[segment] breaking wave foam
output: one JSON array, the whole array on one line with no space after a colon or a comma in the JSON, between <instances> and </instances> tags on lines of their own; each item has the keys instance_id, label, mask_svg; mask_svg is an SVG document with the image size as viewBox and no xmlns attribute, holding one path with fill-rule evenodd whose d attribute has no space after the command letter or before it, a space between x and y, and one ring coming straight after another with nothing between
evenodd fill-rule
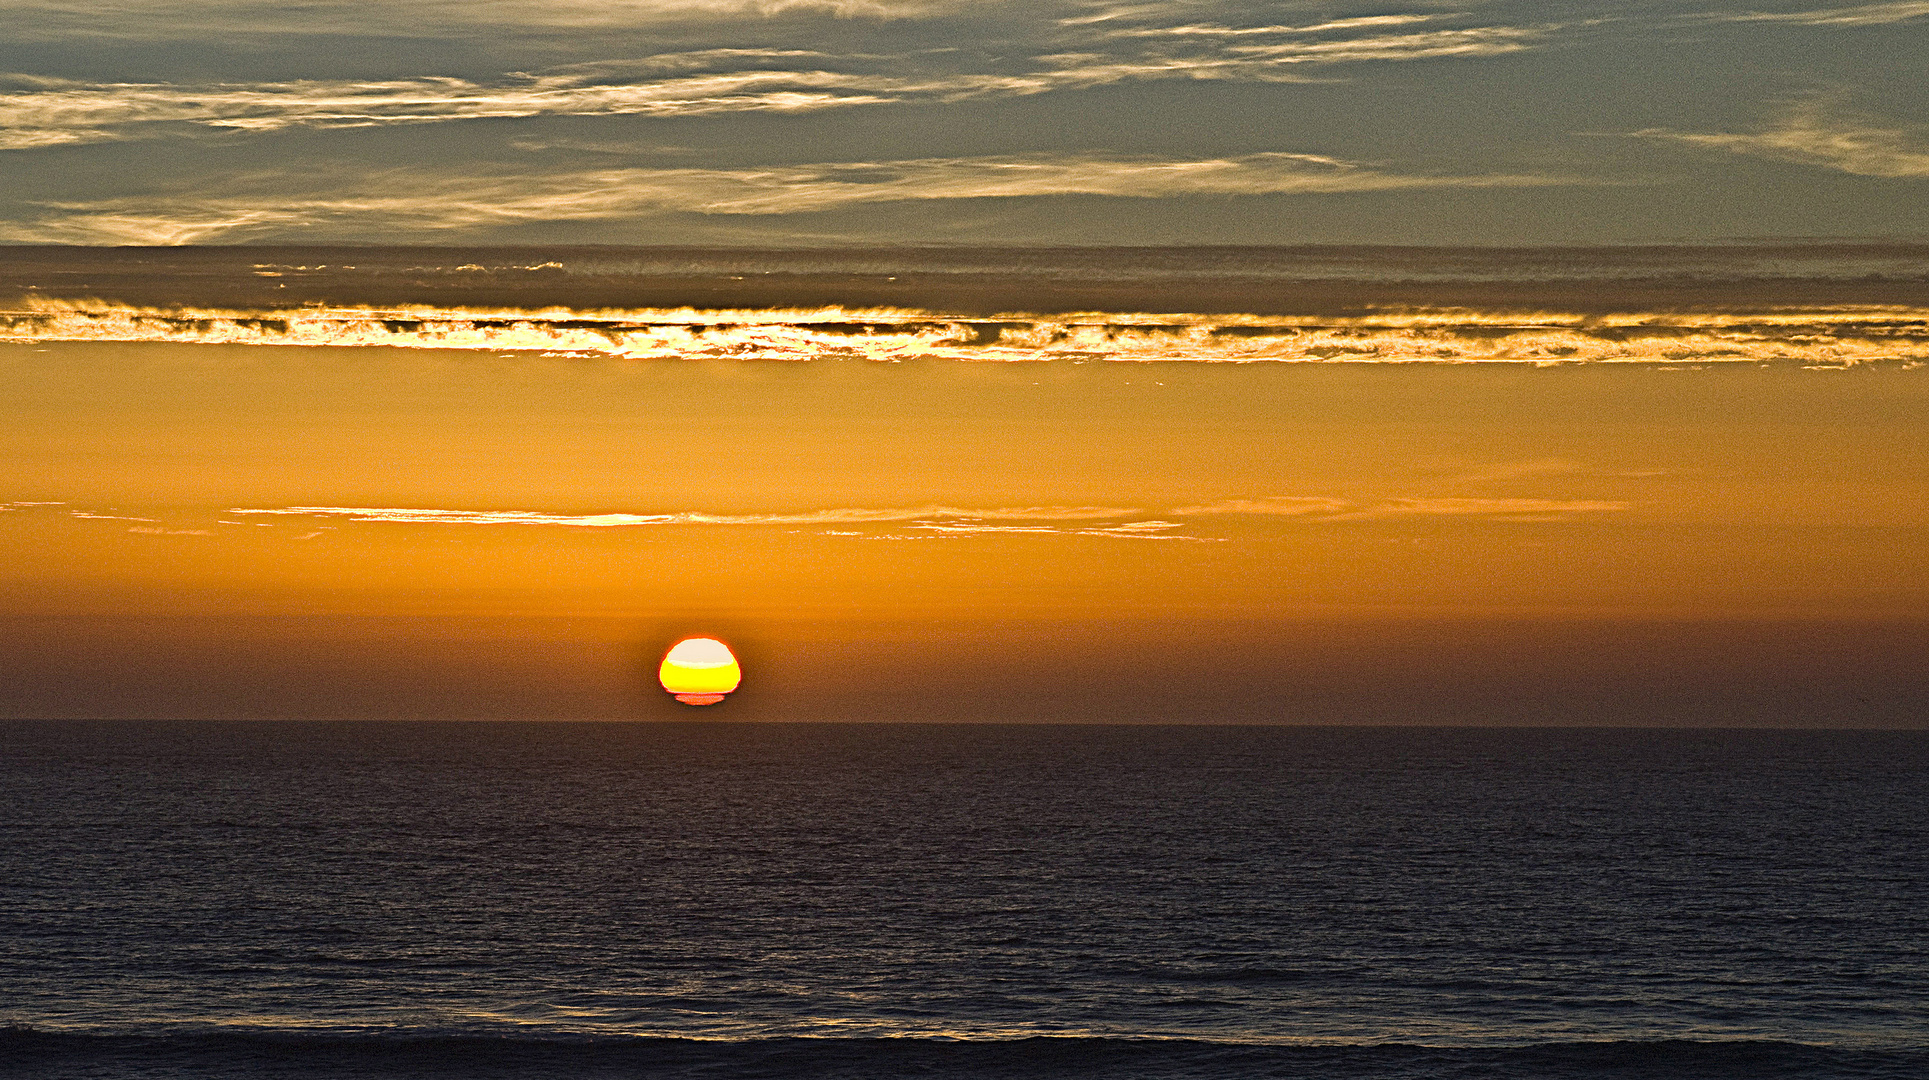
<instances>
[{"instance_id":1,"label":"breaking wave foam","mask_svg":"<svg viewBox=\"0 0 1929 1080\"><path fill-rule=\"evenodd\" d=\"M1010 314L990 319L902 309L724 310L532 311L410 307L389 309L309 307L279 310L154 309L50 302L0 313L0 342L137 342L516 351L645 359L1046 361L1059 360L1239 362L1506 363L1536 364L1770 362L1829 366L1929 361L1929 307L1841 306L1750 313L1589 315L1555 312L1524 314L1445 309L1398 311L1360 319L1145 313Z\"/></svg>"}]
</instances>

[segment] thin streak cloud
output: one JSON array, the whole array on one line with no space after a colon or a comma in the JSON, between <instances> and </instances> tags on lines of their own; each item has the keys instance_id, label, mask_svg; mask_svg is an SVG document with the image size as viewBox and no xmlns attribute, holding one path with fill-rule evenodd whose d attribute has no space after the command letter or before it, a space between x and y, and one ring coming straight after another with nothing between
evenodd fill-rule
<instances>
[{"instance_id":1,"label":"thin streak cloud","mask_svg":"<svg viewBox=\"0 0 1929 1080\"><path fill-rule=\"evenodd\" d=\"M343 227L457 230L538 221L613 220L669 211L713 215L780 215L816 212L869 203L1078 195L1143 198L1201 195L1240 196L1344 193L1407 189L1523 187L1575 183L1574 179L1531 175L1412 175L1319 155L1276 152L1226 158L1176 160L1049 156L834 163L754 169L620 169L532 176L462 177L401 171L343 181L327 194L302 195L288 189L297 178L271 178L256 191L44 203L39 221L0 226L0 238L19 242L181 244L303 233L312 238Z\"/></svg>"},{"instance_id":2,"label":"thin streak cloud","mask_svg":"<svg viewBox=\"0 0 1929 1080\"><path fill-rule=\"evenodd\" d=\"M704 115L728 112L803 112L972 93L1031 91L1031 85L998 85L1010 80L917 80L826 71L753 69L635 82L593 82L583 73L513 79L494 84L439 77L381 81L316 81L215 85L100 84L44 79L0 95L0 149L21 149L148 137L159 128L180 127L262 133L296 127L345 128L547 116Z\"/></svg>"},{"instance_id":3,"label":"thin streak cloud","mask_svg":"<svg viewBox=\"0 0 1929 1080\"><path fill-rule=\"evenodd\" d=\"M387 33L451 35L525 29L619 29L668 24L757 23L774 17L801 16L885 21L924 19L984 5L966 0L418 0L406 5L373 3L368 0L313 0L295 5L267 0L104 0L79 6L69 0L0 0L0 13L10 18L27 41L77 37L161 39L214 35Z\"/></svg>"},{"instance_id":4,"label":"thin streak cloud","mask_svg":"<svg viewBox=\"0 0 1929 1080\"><path fill-rule=\"evenodd\" d=\"M1783 162L1824 167L1856 175L1892 179L1929 179L1929 147L1919 134L1872 120L1835 115L1823 101L1809 103L1787 112L1775 127L1756 133L1701 133L1652 128L1631 133L1636 137L1675 142Z\"/></svg>"},{"instance_id":5,"label":"thin streak cloud","mask_svg":"<svg viewBox=\"0 0 1929 1080\"><path fill-rule=\"evenodd\" d=\"M1405 498L1391 500L1327 518L1334 521L1439 516L1457 517L1474 516L1528 517L1535 520L1548 520L1549 516L1564 517L1575 514L1626 511L1631 504L1621 501L1597 500L1565 500L1534 498Z\"/></svg>"},{"instance_id":6,"label":"thin streak cloud","mask_svg":"<svg viewBox=\"0 0 1929 1080\"><path fill-rule=\"evenodd\" d=\"M1132 507L1084 506L1036 506L973 508L938 505L903 507L840 507L788 512L735 514L688 510L656 513L617 512L585 514L532 510L489 510L407 507L352 507L308 506L232 508L226 512L237 517L294 518L306 529L288 539L308 542L337 527L319 523L328 520L378 525L523 526L587 529L686 527L817 527L818 535L876 539L954 538L1010 535L1066 536L1220 543L1231 537L1193 534L1185 526L1203 517L1246 516L1278 523L1316 525L1434 517L1499 522L1569 522L1582 515L1626 511L1629 502L1587 499L1419 497L1363 502L1324 496L1277 496L1233 499L1173 508L1156 517ZM209 529L171 527L151 519L78 511L73 516L94 520L135 523L126 532L159 536L214 536Z\"/></svg>"},{"instance_id":7,"label":"thin streak cloud","mask_svg":"<svg viewBox=\"0 0 1929 1080\"><path fill-rule=\"evenodd\" d=\"M1223 538L1199 537L1169 532L1180 527L1180 523L1154 520L1119 523L1115 525L1074 528L1043 525L1000 525L969 521L917 524L911 528L949 536L1004 534L1032 534L1198 542L1222 542Z\"/></svg>"},{"instance_id":8,"label":"thin streak cloud","mask_svg":"<svg viewBox=\"0 0 1929 1080\"><path fill-rule=\"evenodd\" d=\"M1895 24L1929 15L1929 3L1921 0L1906 0L1902 2L1885 3L1781 13L1755 12L1714 13L1705 17L1712 21L1781 23L1805 26L1865 26Z\"/></svg>"},{"instance_id":9,"label":"thin streak cloud","mask_svg":"<svg viewBox=\"0 0 1929 1080\"><path fill-rule=\"evenodd\" d=\"M1325 80L1302 71L1308 66L1494 56L1535 47L1562 27L1487 25L1388 34L1388 30L1449 17L1434 13L1331 20L1302 27L1148 26L1016 42L1012 49L946 48L896 55L758 46L722 46L556 66L535 73L511 72L492 80L433 75L383 80L299 80L213 83L99 82L32 75L0 75L0 149L22 150L200 132L265 133L294 128L344 128L564 116L699 116L743 112L801 113L869 106L1019 97L1138 81L1176 79L1283 83Z\"/></svg>"},{"instance_id":10,"label":"thin streak cloud","mask_svg":"<svg viewBox=\"0 0 1929 1080\"><path fill-rule=\"evenodd\" d=\"M1173 515L1190 516L1213 515L1243 515L1302 516L1337 513L1353 505L1345 500L1322 497L1282 497L1256 499L1234 499L1205 504L1177 507L1170 511Z\"/></svg>"},{"instance_id":11,"label":"thin streak cloud","mask_svg":"<svg viewBox=\"0 0 1929 1080\"><path fill-rule=\"evenodd\" d=\"M282 515L315 518L342 518L353 521L426 524L541 525L594 528L666 525L803 525L889 523L954 519L960 521L1079 521L1112 519L1137 513L1135 509L1110 507L1016 507L973 509L933 506L898 508L837 508L791 513L733 515L692 511L652 514L618 513L586 515L557 514L538 511L502 511L402 508L312 507L261 508L234 508L228 512L240 515Z\"/></svg>"},{"instance_id":12,"label":"thin streak cloud","mask_svg":"<svg viewBox=\"0 0 1929 1080\"><path fill-rule=\"evenodd\" d=\"M1496 56L1529 49L1548 33L1548 28L1494 26L1321 42L1292 42L1228 46L1226 51L1249 61L1263 60L1288 64L1418 60L1451 57L1463 58Z\"/></svg>"},{"instance_id":13,"label":"thin streak cloud","mask_svg":"<svg viewBox=\"0 0 1929 1080\"><path fill-rule=\"evenodd\" d=\"M1273 25L1249 27L1203 24L1193 24L1124 29L1107 32L1108 36L1120 38L1149 37L1211 37L1215 38L1299 34L1313 34L1333 31L1408 25L1439 20L1448 16L1439 13L1370 16L1333 20L1302 26Z\"/></svg>"},{"instance_id":14,"label":"thin streak cloud","mask_svg":"<svg viewBox=\"0 0 1929 1080\"><path fill-rule=\"evenodd\" d=\"M671 526L764 526L907 525L912 530L941 535L1037 534L1156 539L1208 539L1177 532L1185 522L1141 517L1143 510L1120 507L1012 507L977 509L933 505L920 507L840 508L769 514L720 514L705 512L563 514L541 511L342 507L232 508L229 513L347 520L362 523L457 525L522 525L600 528ZM1626 511L1629 502L1585 499L1414 497L1365 504L1331 497L1272 497L1230 500L1171 509L1168 515L1181 518L1221 515L1251 515L1319 522L1366 521L1413 517L1485 518L1492 520L1564 521L1580 514ZM863 532L828 532L823 535L867 536Z\"/></svg>"},{"instance_id":15,"label":"thin streak cloud","mask_svg":"<svg viewBox=\"0 0 1929 1080\"><path fill-rule=\"evenodd\" d=\"M1298 518L1322 522L1358 521L1427 516L1476 517L1521 520L1530 514L1534 520L1565 520L1573 514L1624 511L1631 505L1622 501L1528 498L1423 497L1393 499L1365 505L1334 497L1284 496L1258 499L1233 499L1207 504L1179 507L1169 511L1176 516L1249 515Z\"/></svg>"}]
</instances>

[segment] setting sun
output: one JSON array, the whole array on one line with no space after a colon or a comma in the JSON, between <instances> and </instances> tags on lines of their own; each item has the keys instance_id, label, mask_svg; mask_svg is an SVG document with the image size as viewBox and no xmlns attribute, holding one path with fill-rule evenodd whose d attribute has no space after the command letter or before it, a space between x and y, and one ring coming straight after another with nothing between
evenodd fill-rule
<instances>
[{"instance_id":1,"label":"setting sun","mask_svg":"<svg viewBox=\"0 0 1929 1080\"><path fill-rule=\"evenodd\" d=\"M659 669L660 683L680 702L690 705L711 705L722 701L727 694L736 689L741 680L741 668L727 645L715 638L693 637L678 641L664 657Z\"/></svg>"}]
</instances>

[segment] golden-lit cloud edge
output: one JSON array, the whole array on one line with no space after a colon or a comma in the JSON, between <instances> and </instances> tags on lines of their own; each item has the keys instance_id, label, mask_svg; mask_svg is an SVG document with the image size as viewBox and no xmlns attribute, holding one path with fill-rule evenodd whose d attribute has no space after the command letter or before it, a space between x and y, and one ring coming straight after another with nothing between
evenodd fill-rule
<instances>
[{"instance_id":1,"label":"golden-lit cloud edge","mask_svg":"<svg viewBox=\"0 0 1929 1080\"><path fill-rule=\"evenodd\" d=\"M1633 137L1671 142L1785 163L1815 166L1866 177L1906 180L1929 179L1929 128L1893 124L1877 118L1847 113L1842 109L1840 95L1829 95L1801 102L1784 111L1772 125L1755 132L1686 132L1660 128L1645 129L1631 133Z\"/></svg>"},{"instance_id":2,"label":"golden-lit cloud edge","mask_svg":"<svg viewBox=\"0 0 1929 1080\"><path fill-rule=\"evenodd\" d=\"M1051 535L1163 540L1208 540L1179 532L1186 524L1127 507L1011 507L978 509L941 506L825 509L765 514L722 514L703 512L569 514L546 511L304 506L272 508L231 508L229 514L348 520L363 523L621 528L673 526L777 526L884 525L949 536L1004 535ZM1621 500L1533 498L1409 497L1364 502L1327 496L1238 498L1172 508L1162 513L1181 519L1221 516L1295 518L1310 522L1348 522L1421 517L1490 518L1498 520L1555 520L1631 510L1634 504ZM822 536L872 536L863 531L829 531Z\"/></svg>"},{"instance_id":3,"label":"golden-lit cloud edge","mask_svg":"<svg viewBox=\"0 0 1929 1080\"><path fill-rule=\"evenodd\" d=\"M924 18L1000 2L996 0L416 0L405 6L362 0L307 0L299 4L262 0L97 0L81 6L66 0L0 0L0 14L23 20L19 32L25 40L44 40L47 36L177 40L199 31L202 36L277 34L452 34L500 32L520 27L535 30L591 30L681 23L754 22L789 14L884 20Z\"/></svg>"},{"instance_id":4,"label":"golden-lit cloud edge","mask_svg":"<svg viewBox=\"0 0 1929 1080\"><path fill-rule=\"evenodd\" d=\"M297 5L261 0L100 0L80 6L68 0L0 0L0 14L20 21L18 33L27 41L58 33L70 37L174 39L187 35L285 33L499 33L516 28L568 30L646 26L756 24L775 17L818 17L830 20L894 21L939 19L961 15L1027 18L1041 25L1103 32L1121 27L1155 34L1224 33L1239 34L1312 33L1397 26L1467 17L1467 11L1447 6L1322 19L1297 25L1268 22L1253 26L1230 25L1252 11L1252 6L1196 0L1143 0L1131 3L1093 3L1076 0L517 0L418 0L403 7L364 0L311 0ZM1651 18L1829 27L1885 25L1929 15L1929 4L1919 0L1892 0L1790 11L1712 10Z\"/></svg>"},{"instance_id":5,"label":"golden-lit cloud edge","mask_svg":"<svg viewBox=\"0 0 1929 1080\"><path fill-rule=\"evenodd\" d=\"M1046 525L1017 525L993 524L975 520L915 523L911 528L943 536L968 536L998 534L1041 534L1193 542L1218 542L1221 538L1200 537L1171 532L1181 527L1181 523L1152 519L1071 528Z\"/></svg>"},{"instance_id":6,"label":"golden-lit cloud edge","mask_svg":"<svg viewBox=\"0 0 1929 1080\"><path fill-rule=\"evenodd\" d=\"M312 347L382 347L533 352L639 360L709 358L732 361L931 360L986 362L1096 361L1146 363L1182 362L1640 364L1791 363L1815 366L1929 362L1929 307L1850 305L1709 313L1630 313L1618 315L1449 309L1397 311L1352 318L1144 312L1006 313L990 319L904 309L862 308L584 311L428 308L294 308L250 312L191 308L160 310L121 305L27 299L15 311L0 310L0 342L160 342ZM265 263L256 273L271 280L283 271Z\"/></svg>"},{"instance_id":7,"label":"golden-lit cloud edge","mask_svg":"<svg viewBox=\"0 0 1929 1080\"><path fill-rule=\"evenodd\" d=\"M805 525L883 523L952 519L980 521L1077 521L1111 519L1138 513L1130 508L1096 507L1017 507L974 509L931 505L915 507L873 508L836 508L786 513L756 514L719 514L697 511L648 514L618 513L583 515L520 510L478 510L332 507L234 508L228 512L238 515L283 515L307 517L337 517L362 522L395 522L441 524L555 525L594 528L659 525Z\"/></svg>"},{"instance_id":8,"label":"golden-lit cloud edge","mask_svg":"<svg viewBox=\"0 0 1929 1080\"><path fill-rule=\"evenodd\" d=\"M159 538L209 538L218 543L247 536L271 542L314 542L325 536L347 540L362 525L514 528L615 529L772 527L825 538L879 541L961 541L991 537L1128 540L1218 544L1279 527L1351 526L1357 523L1431 519L1476 523L1568 523L1635 510L1630 501L1584 498L1420 496L1385 499L1350 499L1326 496L1275 496L1227 499L1154 511L1122 507L841 507L788 512L729 514L702 511L577 513L523 509L501 510L406 507L341 507L309 506L229 508L224 515L272 521L166 513L171 520L71 509L65 502L0 503L0 512L62 516L137 536ZM1214 518L1247 520L1229 535L1205 524ZM13 518L11 528L34 528L28 518Z\"/></svg>"},{"instance_id":9,"label":"golden-lit cloud edge","mask_svg":"<svg viewBox=\"0 0 1929 1080\"><path fill-rule=\"evenodd\" d=\"M1891 2L1784 12L1741 11L1704 13L1693 17L1703 20L1748 23L1777 23L1811 27L1848 27L1889 25L1929 16L1929 3L1924 0L1900 0Z\"/></svg>"}]
</instances>

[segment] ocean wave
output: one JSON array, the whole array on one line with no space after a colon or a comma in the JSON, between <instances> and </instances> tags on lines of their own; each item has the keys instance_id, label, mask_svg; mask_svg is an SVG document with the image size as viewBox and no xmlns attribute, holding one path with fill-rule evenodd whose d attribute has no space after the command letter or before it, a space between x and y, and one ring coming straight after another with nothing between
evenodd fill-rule
<instances>
[{"instance_id":1,"label":"ocean wave","mask_svg":"<svg viewBox=\"0 0 1929 1080\"><path fill-rule=\"evenodd\" d=\"M258 310L170 309L47 301L0 313L0 342L101 342L437 349L639 359L1049 361L1587 364L1786 363L1835 367L1872 363L1929 361L1929 307L1850 305L1748 312L1592 314L1565 312L1488 312L1455 308L1392 311L1354 319L1184 313L1096 312L1065 314L1006 313L993 318L891 308L565 310L321 307Z\"/></svg>"},{"instance_id":2,"label":"ocean wave","mask_svg":"<svg viewBox=\"0 0 1929 1080\"><path fill-rule=\"evenodd\" d=\"M1377 1078L1391 1080L1469 1076L1531 1077L1540 1080L1603 1078L1827 1078L1842 1080L1920 1077L1929 1066L1929 1050L1840 1048L1776 1041L1587 1041L1508 1046L1442 1047L1403 1043L1291 1044L1174 1038L1035 1036L1002 1039L801 1037L713 1040L645 1036L493 1034L402 1031L372 1033L232 1030L161 1034L50 1033L18 1028L0 1032L0 1075L47 1077L465 1077L816 1077L927 1076L1065 1077L1069 1076Z\"/></svg>"}]
</instances>

